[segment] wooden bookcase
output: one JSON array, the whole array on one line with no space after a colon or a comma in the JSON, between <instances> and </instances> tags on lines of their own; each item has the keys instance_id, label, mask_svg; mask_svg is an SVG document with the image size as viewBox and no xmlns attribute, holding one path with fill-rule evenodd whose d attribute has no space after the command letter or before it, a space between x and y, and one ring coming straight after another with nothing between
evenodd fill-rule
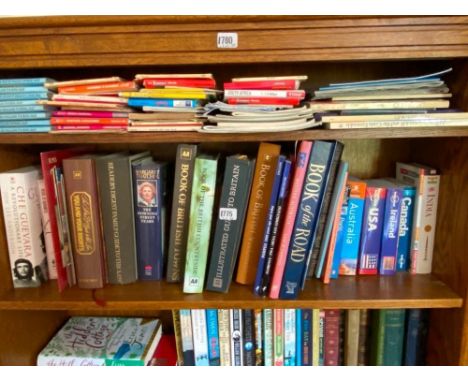
<instances>
[{"instance_id":1,"label":"wooden bookcase","mask_svg":"<svg viewBox=\"0 0 468 382\"><path fill-rule=\"evenodd\" d=\"M249 288L234 284L228 294L205 293L196 295L183 295L180 285L170 285L164 282L138 283L126 286L109 286L95 292L73 288L59 295L54 281L38 289L13 290L2 213L0 221L0 365L34 364L38 353L70 315L160 315L170 330L170 309L219 307L262 308L433 308L431 315L428 362L437 365L468 365L468 314L467 310L468 256L465 243L468 230L468 129L460 127L374 130L333 131L317 130L289 133L231 135L206 135L198 133L165 134L159 133L84 135L25 134L0 135L0 171L39 162L39 151L82 143L97 151L135 150L148 149L159 158L173 160L178 142L200 142L203 150L228 153L242 152L255 153L259 141L281 141L288 148L298 139L339 139L345 143L344 158L349 161L351 174L362 177L393 176L395 160L422 162L439 168L442 173L434 257L433 274L413 276L341 278L327 286L311 280L297 301L274 301L253 296ZM468 105L468 17L160 17L138 16L134 17L56 17L0 19L0 77L49 76L58 80L114 75L130 78L136 73L153 72L212 72L220 84L234 76L305 74L309 76L306 89L333 82L422 74L448 67L455 69L446 79L453 92L453 106L467 111ZM239 33L238 49L218 49L216 43L218 31Z\"/></svg>"}]
</instances>

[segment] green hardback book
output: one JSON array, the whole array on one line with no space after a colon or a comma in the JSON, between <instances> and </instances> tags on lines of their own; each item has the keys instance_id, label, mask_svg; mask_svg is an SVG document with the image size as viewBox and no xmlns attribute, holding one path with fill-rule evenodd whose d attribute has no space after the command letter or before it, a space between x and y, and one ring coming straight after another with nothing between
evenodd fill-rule
<instances>
[{"instance_id":1,"label":"green hardback book","mask_svg":"<svg viewBox=\"0 0 468 382\"><path fill-rule=\"evenodd\" d=\"M183 291L186 293L201 293L203 289L207 262L207 256L210 239L211 225L215 193L217 169L217 158L203 155L196 158L195 163L193 183L190 209L189 228Z\"/></svg>"},{"instance_id":2,"label":"green hardback book","mask_svg":"<svg viewBox=\"0 0 468 382\"><path fill-rule=\"evenodd\" d=\"M40 353L37 360L37 366L144 366L148 364L152 357L161 337L162 332L160 319L113 317L71 317Z\"/></svg>"}]
</instances>

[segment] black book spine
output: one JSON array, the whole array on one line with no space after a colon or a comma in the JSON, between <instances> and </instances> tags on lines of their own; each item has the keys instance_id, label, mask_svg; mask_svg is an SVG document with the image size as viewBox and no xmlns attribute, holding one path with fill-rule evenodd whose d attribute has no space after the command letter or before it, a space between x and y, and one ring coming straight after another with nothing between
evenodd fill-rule
<instances>
[{"instance_id":1,"label":"black book spine","mask_svg":"<svg viewBox=\"0 0 468 382\"><path fill-rule=\"evenodd\" d=\"M242 310L243 327L243 331L244 361L243 366L256 366L255 347L255 339L254 316L254 312L251 308Z\"/></svg>"}]
</instances>

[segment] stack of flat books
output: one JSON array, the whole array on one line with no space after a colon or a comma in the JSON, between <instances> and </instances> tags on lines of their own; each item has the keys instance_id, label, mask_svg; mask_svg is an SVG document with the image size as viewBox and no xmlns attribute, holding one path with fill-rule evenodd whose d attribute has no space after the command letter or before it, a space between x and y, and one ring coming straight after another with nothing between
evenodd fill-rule
<instances>
[{"instance_id":1,"label":"stack of flat books","mask_svg":"<svg viewBox=\"0 0 468 382\"><path fill-rule=\"evenodd\" d=\"M142 86L138 92L123 92L119 95L128 99L128 105L137 108L138 112L130 114L130 125L128 131L134 132L149 131L199 131L203 125L200 105L210 98L215 97L217 93L215 80L211 74L137 74L134 80Z\"/></svg>"},{"instance_id":2,"label":"stack of flat books","mask_svg":"<svg viewBox=\"0 0 468 382\"><path fill-rule=\"evenodd\" d=\"M449 108L451 95L449 89L441 77L452 70L451 68L446 70L422 76L331 84L314 92L314 98L309 104L309 108L315 113L315 117L323 123L325 128L334 129L373 128L403 128L435 126L468 126L468 114Z\"/></svg>"},{"instance_id":3,"label":"stack of flat books","mask_svg":"<svg viewBox=\"0 0 468 382\"><path fill-rule=\"evenodd\" d=\"M41 100L46 100L52 98L52 92L48 91L44 86L44 84L54 81L49 78L39 77L41 78L22 78L0 79L0 133L17 133L48 132L50 129L50 123L49 118L53 108L37 104L36 101Z\"/></svg>"},{"instance_id":4,"label":"stack of flat books","mask_svg":"<svg viewBox=\"0 0 468 382\"><path fill-rule=\"evenodd\" d=\"M75 80L59 82L53 82L46 84L47 88L56 90L58 94L52 95L52 100L40 101L43 105L58 107L61 109L52 113L50 120L53 133L110 132L121 132L126 131L128 124L128 113L133 110L128 108L126 99L118 97L118 92L126 90L134 90L138 88L136 83L132 81L127 81L119 77L108 77L106 78L99 78Z\"/></svg>"}]
</instances>

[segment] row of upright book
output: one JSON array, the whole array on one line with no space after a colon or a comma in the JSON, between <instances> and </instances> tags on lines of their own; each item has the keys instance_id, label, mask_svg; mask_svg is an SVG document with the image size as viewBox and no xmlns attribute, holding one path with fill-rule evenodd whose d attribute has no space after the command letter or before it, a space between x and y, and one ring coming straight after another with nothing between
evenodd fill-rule
<instances>
[{"instance_id":1,"label":"row of upright book","mask_svg":"<svg viewBox=\"0 0 468 382\"><path fill-rule=\"evenodd\" d=\"M425 364L426 346L429 318L429 311L422 309L344 310L334 309L327 310L312 309L184 309L173 312L174 327L179 365L190 366L380 366L417 366Z\"/></svg>"},{"instance_id":2,"label":"row of upright book","mask_svg":"<svg viewBox=\"0 0 468 382\"><path fill-rule=\"evenodd\" d=\"M307 284L306 279L317 278L328 284L334 278L352 275L391 275L397 272L431 273L440 176L435 169L415 164L396 163L396 178L361 180L349 176L348 163L341 159L344 145L337 141L299 141L294 152L288 152L278 144L260 143L256 158L244 153L224 157L202 153L197 145L183 144L178 146L174 165L153 159L149 152L136 153L88 154L82 148L41 152L41 167L27 167L0 174L0 185L14 287L37 286L48 277L57 278L60 290L75 284L84 288L101 288L107 283L126 284L140 280L166 280L173 283L183 283L183 292L200 293L204 290L228 293L232 280L251 287L255 294L272 298L294 299Z\"/></svg>"}]
</instances>

